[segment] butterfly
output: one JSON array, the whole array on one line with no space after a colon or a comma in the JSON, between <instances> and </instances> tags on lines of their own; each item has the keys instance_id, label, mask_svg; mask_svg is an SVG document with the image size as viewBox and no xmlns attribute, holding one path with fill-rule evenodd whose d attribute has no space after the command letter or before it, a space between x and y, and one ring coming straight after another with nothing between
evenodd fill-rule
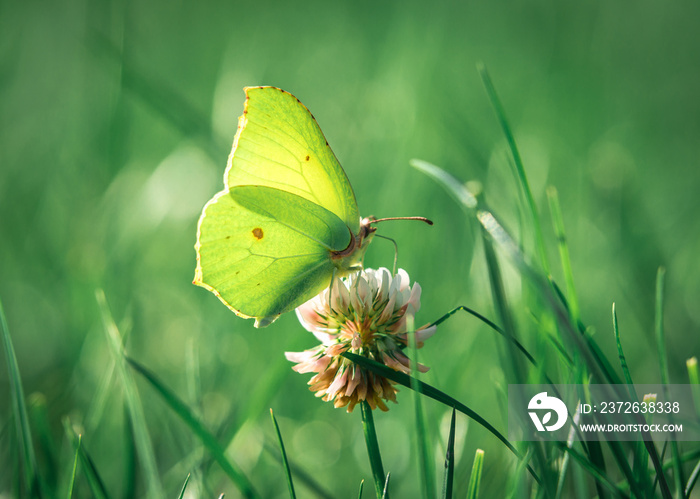
<instances>
[{"instance_id":1,"label":"butterfly","mask_svg":"<svg viewBox=\"0 0 700 499\"><path fill-rule=\"evenodd\" d=\"M198 223L196 249L197 264L193 283L211 291L229 308L242 318L255 318L255 328L268 326L281 315L309 300L329 286L333 277L342 277L361 268L361 260L374 234L373 217L361 219L353 189L312 114L295 96L277 87L245 87L246 100L224 176L225 187L205 205Z\"/></svg>"}]
</instances>

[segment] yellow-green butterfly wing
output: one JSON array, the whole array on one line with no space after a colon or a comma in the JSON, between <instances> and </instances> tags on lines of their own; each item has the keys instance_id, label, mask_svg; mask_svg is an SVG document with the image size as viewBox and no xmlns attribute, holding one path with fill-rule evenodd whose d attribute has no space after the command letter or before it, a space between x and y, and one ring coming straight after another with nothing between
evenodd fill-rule
<instances>
[{"instance_id":1,"label":"yellow-green butterfly wing","mask_svg":"<svg viewBox=\"0 0 700 499\"><path fill-rule=\"evenodd\" d=\"M300 196L327 209L343 220L354 234L359 232L360 217L354 193L346 175L327 142L318 124L306 107L292 94L275 87L246 87L247 97L243 115L239 118L238 131L229 160L225 176L226 186L230 188L241 185L261 185L280 189Z\"/></svg>"},{"instance_id":2,"label":"yellow-green butterfly wing","mask_svg":"<svg viewBox=\"0 0 700 499\"><path fill-rule=\"evenodd\" d=\"M225 175L226 188L206 204L199 221L196 248L197 260L194 283L210 290L225 304L240 316L256 319L256 327L262 327L316 295L329 285L333 275L342 276L357 267L374 230L361 222L354 195L348 180L310 112L293 95L273 87L246 88L247 99Z\"/></svg>"}]
</instances>

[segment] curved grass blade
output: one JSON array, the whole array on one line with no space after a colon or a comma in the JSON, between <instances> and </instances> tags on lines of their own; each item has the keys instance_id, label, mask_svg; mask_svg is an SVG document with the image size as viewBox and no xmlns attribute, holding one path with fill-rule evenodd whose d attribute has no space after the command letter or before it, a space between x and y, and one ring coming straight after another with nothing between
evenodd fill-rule
<instances>
[{"instance_id":1,"label":"curved grass blade","mask_svg":"<svg viewBox=\"0 0 700 499\"><path fill-rule=\"evenodd\" d=\"M119 331L112 317L103 290L96 290L96 297L102 317L103 324L112 356L115 362L117 374L121 382L126 404L131 422L136 446L140 463L142 467L149 497L159 498L166 497L161 483L152 442L148 429L144 412L135 382L130 373L126 368L124 349Z\"/></svg>"},{"instance_id":2,"label":"curved grass blade","mask_svg":"<svg viewBox=\"0 0 700 499\"><path fill-rule=\"evenodd\" d=\"M77 436L71 427L67 417L63 422L65 432L74 450L80 459L81 467L88 483L92 496L96 499L108 499L109 497L103 481L92 459L83 445L81 436Z\"/></svg>"},{"instance_id":3,"label":"curved grass blade","mask_svg":"<svg viewBox=\"0 0 700 499\"><path fill-rule=\"evenodd\" d=\"M621 380L597 344L587 332L583 324L572 323L568 305L564 296L555 292L549 280L529 264L520 250L493 214L486 210L482 209L475 212L479 222L499 248L520 272L525 277L534 285L549 304L559 325L573 343L576 349L580 352L595 380L600 383L621 384ZM458 200L468 194L466 188L457 180L436 166L425 162L414 160L410 164L433 178ZM651 443L644 441L656 470L664 499L671 498L668 486L656 448ZM598 442L589 442L587 448L595 463L604 466L603 456ZM626 461L619 461L618 463L632 485L634 478ZM609 443L616 456L622 456L623 452L616 440Z\"/></svg>"},{"instance_id":4,"label":"curved grass blade","mask_svg":"<svg viewBox=\"0 0 700 499\"><path fill-rule=\"evenodd\" d=\"M72 498L75 481L80 453L82 439L82 435L78 435L76 448L75 450L73 466L72 471L70 478L69 483L67 494L67 499L71 499Z\"/></svg>"},{"instance_id":5,"label":"curved grass blade","mask_svg":"<svg viewBox=\"0 0 700 499\"><path fill-rule=\"evenodd\" d=\"M478 423L503 443L518 459L522 459L522 457L515 447L497 430L489 423L477 413L457 400L441 391L419 380L414 380L420 388L422 394L447 406L455 409L469 417ZM410 376L392 369L371 359L355 354L347 352L340 354L355 363L380 375L412 390L412 381ZM541 483L540 478L534 470L528 464L528 469L530 473L537 482Z\"/></svg>"},{"instance_id":6,"label":"curved grass blade","mask_svg":"<svg viewBox=\"0 0 700 499\"><path fill-rule=\"evenodd\" d=\"M468 486L467 499L476 499L478 498L483 466L484 451L477 448Z\"/></svg>"},{"instance_id":7,"label":"curved grass blade","mask_svg":"<svg viewBox=\"0 0 700 499\"><path fill-rule=\"evenodd\" d=\"M188 474L185 480L180 493L178 497L178 499L183 499L185 493L191 474Z\"/></svg>"},{"instance_id":8,"label":"curved grass blade","mask_svg":"<svg viewBox=\"0 0 700 499\"><path fill-rule=\"evenodd\" d=\"M698 461L690 476L685 488L685 496L689 498L692 491L700 476L700 461Z\"/></svg>"},{"instance_id":9,"label":"curved grass blade","mask_svg":"<svg viewBox=\"0 0 700 499\"><path fill-rule=\"evenodd\" d=\"M550 306L558 323L585 360L594 380L604 384L620 384L621 380L591 336L579 326L572 323L568 309L561 303L559 296L555 295L547 279L529 264L509 235L491 212L485 210L481 210L477 213L477 217L484 228L498 247L520 272L525 277L537 288L542 296Z\"/></svg>"},{"instance_id":10,"label":"curved grass blade","mask_svg":"<svg viewBox=\"0 0 700 499\"><path fill-rule=\"evenodd\" d=\"M466 210L477 208L477 200L460 181L441 168L426 161L418 159L412 159L408 163L413 167L424 173L435 180L446 189L449 194Z\"/></svg>"},{"instance_id":11,"label":"curved grass blade","mask_svg":"<svg viewBox=\"0 0 700 499\"><path fill-rule=\"evenodd\" d=\"M549 274L549 269L541 227L540 221L533 195L532 194L519 151L509 124L505 115L505 111L501 103L489 74L484 64L479 62L477 68L492 106L495 112L504 134L510 149L516 170L516 177L525 196L535 236L535 240L537 251L544 273Z\"/></svg>"},{"instance_id":12,"label":"curved grass blade","mask_svg":"<svg viewBox=\"0 0 700 499\"><path fill-rule=\"evenodd\" d=\"M570 257L564 226L563 219L557 191L553 186L548 186L547 192L552 220L556 237L558 244L562 269L568 297L569 309L573 322L577 324L580 322L580 310L574 285L573 274Z\"/></svg>"},{"instance_id":13,"label":"curved grass blade","mask_svg":"<svg viewBox=\"0 0 700 499\"><path fill-rule=\"evenodd\" d=\"M10 392L12 411L16 426L16 431L20 449L21 465L24 472L24 485L28 496L41 496L40 480L37 471L37 463L33 445L25 397L21 381L21 377L14 349L10 335L3 307L0 300L0 331L7 361L8 376L10 383Z\"/></svg>"},{"instance_id":14,"label":"curved grass blade","mask_svg":"<svg viewBox=\"0 0 700 499\"><path fill-rule=\"evenodd\" d=\"M216 439L192 413L188 406L171 390L158 379L154 374L134 360L126 357L126 360L133 369L144 377L162 398L171 410L189 427L211 454L223 470L246 498L256 498L260 497L244 474L225 456L225 452Z\"/></svg>"},{"instance_id":15,"label":"curved grass blade","mask_svg":"<svg viewBox=\"0 0 700 499\"><path fill-rule=\"evenodd\" d=\"M429 448L430 448L426 429L424 412L420 395L420 386L416 384L413 385L413 396L417 443L419 450L419 465L421 473L421 480L423 488L423 495L426 499L434 497L435 484L432 465L433 461ZM407 321L408 339L408 346L413 360L410 364L412 380L418 380L418 354L415 336L414 322L413 317L409 316Z\"/></svg>"},{"instance_id":16,"label":"curved grass blade","mask_svg":"<svg viewBox=\"0 0 700 499\"><path fill-rule=\"evenodd\" d=\"M272 409L270 409L270 414L272 421L273 425L275 429L280 449L283 466L285 470L289 493L291 499L295 499L296 496L293 484L292 475L287 458L285 448L279 426L275 417Z\"/></svg>"},{"instance_id":17,"label":"curved grass blade","mask_svg":"<svg viewBox=\"0 0 700 499\"><path fill-rule=\"evenodd\" d=\"M539 368L539 364L524 346L516 339L506 334L504 330L497 325L492 321L469 307L461 305L448 312L428 326L430 327L439 325L460 310L466 312L482 321L492 329L509 341L513 342L515 346L527 359L534 367ZM561 352L569 364L572 362L565 351L564 347L559 343L557 339L552 337L550 339ZM548 375L544 374L544 377L548 384L554 385L554 382L550 379Z\"/></svg>"},{"instance_id":18,"label":"curved grass blade","mask_svg":"<svg viewBox=\"0 0 700 499\"><path fill-rule=\"evenodd\" d=\"M376 498L381 499L385 496L386 491L384 490L386 479L383 467L374 423L373 419L372 410L368 403L364 399L361 403L361 412L364 435L371 467L375 484Z\"/></svg>"},{"instance_id":19,"label":"curved grass blade","mask_svg":"<svg viewBox=\"0 0 700 499\"><path fill-rule=\"evenodd\" d=\"M453 494L454 469L455 465L455 456L454 452L455 436L456 411L453 407L451 418L450 428L445 459L445 469L443 485L442 499L451 499Z\"/></svg>"},{"instance_id":20,"label":"curved grass blade","mask_svg":"<svg viewBox=\"0 0 700 499\"><path fill-rule=\"evenodd\" d=\"M362 479L360 484L358 496L358 499L362 499L362 496L364 484L364 479Z\"/></svg>"}]
</instances>

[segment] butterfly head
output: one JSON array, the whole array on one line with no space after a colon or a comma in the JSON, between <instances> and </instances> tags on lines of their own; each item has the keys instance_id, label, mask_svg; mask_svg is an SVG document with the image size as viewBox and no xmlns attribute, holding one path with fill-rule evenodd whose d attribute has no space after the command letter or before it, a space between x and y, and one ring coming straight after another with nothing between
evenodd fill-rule
<instances>
[{"instance_id":1,"label":"butterfly head","mask_svg":"<svg viewBox=\"0 0 700 499\"><path fill-rule=\"evenodd\" d=\"M376 228L371 225L375 217L368 217L361 220L359 233L355 234L350 231L351 239L348 247L341 251L335 251L331 252L331 258L334 264L339 271L340 275L344 275L353 270L357 269L358 265L361 261L368 246L374 235Z\"/></svg>"}]
</instances>

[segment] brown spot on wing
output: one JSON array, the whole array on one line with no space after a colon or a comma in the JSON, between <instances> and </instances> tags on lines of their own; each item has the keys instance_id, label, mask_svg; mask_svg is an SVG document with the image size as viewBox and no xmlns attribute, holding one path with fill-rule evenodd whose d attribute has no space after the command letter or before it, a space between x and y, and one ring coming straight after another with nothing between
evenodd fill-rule
<instances>
[{"instance_id":1,"label":"brown spot on wing","mask_svg":"<svg viewBox=\"0 0 700 499\"><path fill-rule=\"evenodd\" d=\"M254 228L252 231L253 236L258 240L261 240L264 236L263 230L260 228Z\"/></svg>"},{"instance_id":2,"label":"brown spot on wing","mask_svg":"<svg viewBox=\"0 0 700 499\"><path fill-rule=\"evenodd\" d=\"M310 160L310 156L308 154L305 158L305 161L309 161Z\"/></svg>"}]
</instances>

